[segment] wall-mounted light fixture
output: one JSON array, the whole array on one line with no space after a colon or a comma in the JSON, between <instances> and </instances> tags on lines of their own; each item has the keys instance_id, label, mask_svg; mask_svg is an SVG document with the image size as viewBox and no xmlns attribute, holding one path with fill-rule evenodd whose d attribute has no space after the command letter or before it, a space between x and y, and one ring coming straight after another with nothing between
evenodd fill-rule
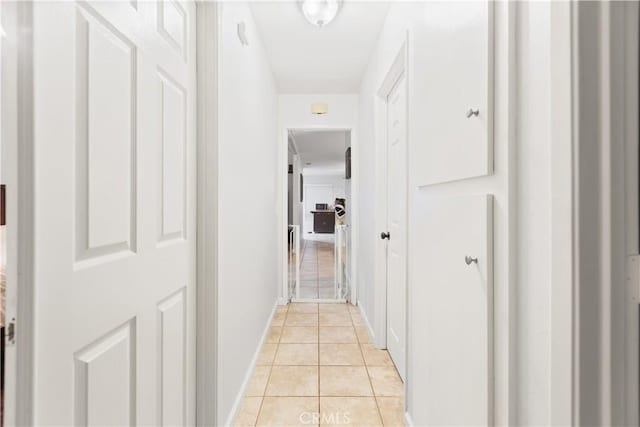
<instances>
[{"instance_id":1,"label":"wall-mounted light fixture","mask_svg":"<svg viewBox=\"0 0 640 427\"><path fill-rule=\"evenodd\" d=\"M328 105L325 103L313 103L311 106L311 110L312 114L320 115L327 114L328 112Z\"/></svg>"}]
</instances>

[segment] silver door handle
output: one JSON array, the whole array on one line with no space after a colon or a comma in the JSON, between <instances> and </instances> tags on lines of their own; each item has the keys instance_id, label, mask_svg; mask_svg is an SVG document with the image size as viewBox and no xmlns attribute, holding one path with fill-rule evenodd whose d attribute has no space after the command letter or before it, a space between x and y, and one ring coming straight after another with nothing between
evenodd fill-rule
<instances>
[{"instance_id":1,"label":"silver door handle","mask_svg":"<svg viewBox=\"0 0 640 427\"><path fill-rule=\"evenodd\" d=\"M479 110L477 109L469 109L466 113L466 117L469 118L470 118L473 116L479 116Z\"/></svg>"},{"instance_id":2,"label":"silver door handle","mask_svg":"<svg viewBox=\"0 0 640 427\"><path fill-rule=\"evenodd\" d=\"M466 257L465 255L465 262L468 266L469 265L473 263L478 264L478 260L477 258L473 258L467 255Z\"/></svg>"}]
</instances>

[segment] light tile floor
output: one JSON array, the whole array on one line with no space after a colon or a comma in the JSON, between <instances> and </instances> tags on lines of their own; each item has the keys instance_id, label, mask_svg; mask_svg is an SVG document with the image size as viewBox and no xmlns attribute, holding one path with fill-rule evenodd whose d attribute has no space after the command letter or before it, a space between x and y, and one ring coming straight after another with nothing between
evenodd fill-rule
<instances>
[{"instance_id":1,"label":"light tile floor","mask_svg":"<svg viewBox=\"0 0 640 427\"><path fill-rule=\"evenodd\" d=\"M325 235L330 237L329 241L305 240L303 248L300 269L300 297L307 299L331 299L336 298L335 293L335 253L333 235Z\"/></svg>"},{"instance_id":2,"label":"light tile floor","mask_svg":"<svg viewBox=\"0 0 640 427\"><path fill-rule=\"evenodd\" d=\"M387 351L375 349L370 342L366 327L357 308L348 304L330 304L298 303L279 307L271 325L267 340L261 351L256 369L246 391L246 397L235 421L236 426L352 425L367 426L403 426L404 399L403 384Z\"/></svg>"}]
</instances>

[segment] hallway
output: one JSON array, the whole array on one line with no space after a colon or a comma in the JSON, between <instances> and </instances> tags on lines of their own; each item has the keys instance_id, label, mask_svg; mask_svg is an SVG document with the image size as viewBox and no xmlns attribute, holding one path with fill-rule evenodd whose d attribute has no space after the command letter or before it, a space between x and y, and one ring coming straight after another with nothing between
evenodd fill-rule
<instances>
[{"instance_id":1,"label":"hallway","mask_svg":"<svg viewBox=\"0 0 640 427\"><path fill-rule=\"evenodd\" d=\"M297 425L374 425L403 426L403 385L387 351L373 349L366 327L357 307L344 304L321 304L299 303L278 307L251 380L247 388L243 404L239 411L234 424L238 426Z\"/></svg>"},{"instance_id":2,"label":"hallway","mask_svg":"<svg viewBox=\"0 0 640 427\"><path fill-rule=\"evenodd\" d=\"M304 244L300 268L300 299L333 299L336 297L335 292L335 265L334 236L332 235L317 235L321 237L310 240L304 240Z\"/></svg>"}]
</instances>

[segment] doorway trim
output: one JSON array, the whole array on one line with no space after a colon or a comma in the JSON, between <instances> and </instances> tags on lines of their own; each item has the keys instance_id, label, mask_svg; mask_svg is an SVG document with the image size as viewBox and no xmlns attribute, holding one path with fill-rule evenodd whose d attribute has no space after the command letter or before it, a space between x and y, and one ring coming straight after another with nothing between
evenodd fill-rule
<instances>
[{"instance_id":1,"label":"doorway trim","mask_svg":"<svg viewBox=\"0 0 640 427\"><path fill-rule=\"evenodd\" d=\"M17 301L10 305L7 297L7 318L11 315L16 319L16 344L6 348L5 368L16 370L13 378L5 376L5 408L12 408L5 415L5 425L30 425L34 423L32 408L34 387L33 380L33 367L34 346L33 339L34 303L34 279L33 248L34 232L33 199L34 171L33 136L33 112L32 93L33 89L32 20L32 3L5 2L0 5L2 9L2 24L7 34L2 43L2 100L2 143L3 165L7 180L7 216L9 220L7 231L7 269L6 276L7 296L13 294Z\"/></svg>"},{"instance_id":2,"label":"doorway trim","mask_svg":"<svg viewBox=\"0 0 640 427\"><path fill-rule=\"evenodd\" d=\"M196 3L196 68L197 106L196 143L197 157L196 248L196 374L196 426L212 426L218 424L218 377L217 373L218 357L218 244L218 157L219 135L218 117L219 105L218 86L219 82L218 53L221 26L220 22L219 3L199 0Z\"/></svg>"},{"instance_id":3,"label":"doorway trim","mask_svg":"<svg viewBox=\"0 0 640 427\"><path fill-rule=\"evenodd\" d=\"M409 94L408 63L408 33L406 33L398 50L394 61L390 66L376 94L375 120L376 124L376 165L375 182L376 194L380 195L376 199L376 234L387 229L387 185L387 129L388 97L400 78L406 78L405 92ZM376 237L377 243L375 250L375 257L376 261L374 290L375 294L375 321L373 325L374 343L376 348L383 349L387 347L387 258L386 243ZM409 114L407 114L406 131L406 138L409 142ZM405 342L405 357L409 354L408 333ZM408 220L407 223L407 255L408 253L410 235ZM408 328L408 314L405 309L405 332ZM408 293L408 280L405 286L405 301ZM407 192L407 208L409 201L409 192ZM406 96L407 104L410 97ZM408 367L407 359L404 365ZM408 378L408 371L404 374ZM407 183L409 182L407 170Z\"/></svg>"},{"instance_id":4,"label":"doorway trim","mask_svg":"<svg viewBox=\"0 0 640 427\"><path fill-rule=\"evenodd\" d=\"M294 125L284 125L279 128L280 136L278 140L278 161L279 181L277 197L279 201L276 214L277 218L277 227L279 239L281 294L279 300L280 304L288 304L288 259L287 252L288 242L287 238L288 222L288 160L289 132L298 130L329 131L342 131L350 133L350 137L352 153L351 202L351 214L352 222L350 231L351 235L351 249L350 268L351 274L349 285L351 293L349 302L356 305L357 299L357 241L359 223L358 218L358 192L359 172L357 160L358 140L354 127L345 127L326 125L306 125L303 123Z\"/></svg>"}]
</instances>

